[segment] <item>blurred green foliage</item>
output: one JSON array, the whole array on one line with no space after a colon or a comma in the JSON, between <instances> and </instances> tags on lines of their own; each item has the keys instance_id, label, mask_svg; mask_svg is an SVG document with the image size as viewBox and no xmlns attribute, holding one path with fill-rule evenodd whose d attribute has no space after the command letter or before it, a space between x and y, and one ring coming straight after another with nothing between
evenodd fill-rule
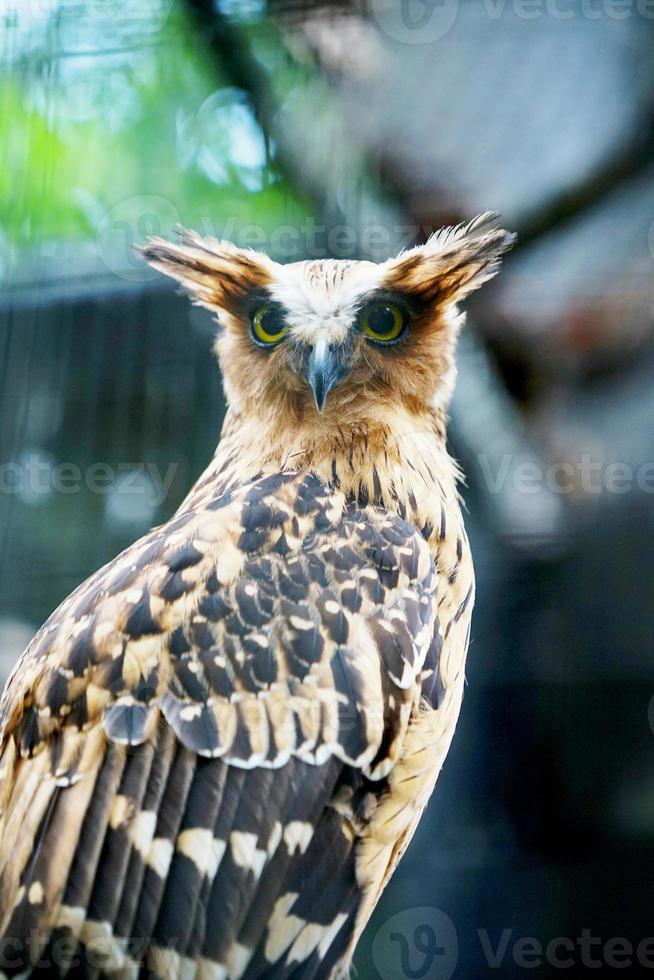
<instances>
[{"instance_id":1,"label":"blurred green foliage","mask_svg":"<svg viewBox=\"0 0 654 980\"><path fill-rule=\"evenodd\" d=\"M0 0L0 166L0 265L10 283L37 254L39 277L71 273L69 258L61 269L62 242L86 247L87 261L74 271L82 273L93 267L94 252L113 273L135 268L131 245L152 233L168 234L177 221L218 236L236 237L238 229L251 224L264 236L281 223L298 223L305 210L297 195L277 172L273 156L242 92L229 86L192 35L182 3L173 0L23 0Z\"/></svg>"}]
</instances>

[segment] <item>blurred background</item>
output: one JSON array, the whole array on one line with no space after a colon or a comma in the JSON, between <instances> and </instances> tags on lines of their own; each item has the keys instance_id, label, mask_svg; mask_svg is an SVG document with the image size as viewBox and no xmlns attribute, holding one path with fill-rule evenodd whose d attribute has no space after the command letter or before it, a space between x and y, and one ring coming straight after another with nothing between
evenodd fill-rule
<instances>
[{"instance_id":1,"label":"blurred background","mask_svg":"<svg viewBox=\"0 0 654 980\"><path fill-rule=\"evenodd\" d=\"M500 278L470 303L452 412L451 447L467 471L466 506L479 578L463 718L433 801L357 952L359 980L548 976L562 969L654 968L652 885L654 878L654 587L654 4L648 0L347 0L315 3L281 0L0 0L0 667L3 678L39 624L81 580L154 524L168 519L215 449L224 407L218 372L210 355L213 323L135 256L132 247L151 233L170 234L177 223L265 250L281 261L310 257L383 258L438 228L491 208L520 236Z\"/></svg>"}]
</instances>

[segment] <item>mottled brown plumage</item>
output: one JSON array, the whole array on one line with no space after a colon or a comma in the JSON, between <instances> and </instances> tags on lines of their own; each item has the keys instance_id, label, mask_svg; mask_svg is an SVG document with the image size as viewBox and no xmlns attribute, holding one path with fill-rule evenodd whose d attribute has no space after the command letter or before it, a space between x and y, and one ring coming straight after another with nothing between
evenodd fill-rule
<instances>
[{"instance_id":1,"label":"mottled brown plumage","mask_svg":"<svg viewBox=\"0 0 654 980\"><path fill-rule=\"evenodd\" d=\"M415 828L449 747L461 701L474 586L471 558L458 502L456 468L445 447L445 412L454 377L454 344L462 319L454 304L494 274L509 237L484 217L383 264L318 262L279 266L266 257L185 232L177 245L154 239L144 256L220 316L217 346L229 408L216 456L171 521L142 538L79 587L42 627L8 681L1 705L0 842L0 922L5 976L44 971L44 975L186 978L328 977L345 975L358 937ZM407 323L397 345L378 345L359 328L362 307L376 301L402 304ZM284 318L286 336L265 350L252 342L252 309L261 302Z\"/></svg>"}]
</instances>

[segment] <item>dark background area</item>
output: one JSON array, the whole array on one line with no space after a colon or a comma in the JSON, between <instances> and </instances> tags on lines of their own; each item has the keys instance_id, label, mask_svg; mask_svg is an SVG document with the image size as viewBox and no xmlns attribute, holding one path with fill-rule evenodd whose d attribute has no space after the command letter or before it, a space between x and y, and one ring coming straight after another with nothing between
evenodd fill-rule
<instances>
[{"instance_id":1,"label":"dark background area","mask_svg":"<svg viewBox=\"0 0 654 980\"><path fill-rule=\"evenodd\" d=\"M604 968L654 969L654 943L651 910L654 875L653 632L654 464L654 6L613 1L413 0L328 4L194 0L42 0L34 3L0 0L0 661L4 677L38 626L76 584L152 525L168 518L215 449L223 408L220 380L211 355L212 321L136 260L131 247L150 233L169 234L176 222L267 250L280 260L322 256L382 258L438 228L492 207L520 238L499 279L470 303L452 415L451 444L469 479L464 494L479 579L463 715L436 794L358 949L359 979L557 976L569 957L573 974ZM421 954L419 927L432 928L440 952ZM402 964L391 929L406 937L411 959Z\"/></svg>"}]
</instances>

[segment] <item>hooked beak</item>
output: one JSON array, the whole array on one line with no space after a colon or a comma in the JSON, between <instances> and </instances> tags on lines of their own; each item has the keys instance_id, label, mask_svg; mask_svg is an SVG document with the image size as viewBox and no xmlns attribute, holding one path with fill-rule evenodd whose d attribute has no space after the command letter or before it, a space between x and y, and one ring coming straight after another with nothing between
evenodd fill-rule
<instances>
[{"instance_id":1,"label":"hooked beak","mask_svg":"<svg viewBox=\"0 0 654 980\"><path fill-rule=\"evenodd\" d=\"M330 345L325 338L319 338L312 349L308 361L306 372L306 378L312 390L316 406L319 412L323 411L327 396L331 391L347 373L347 366L345 362L343 346Z\"/></svg>"}]
</instances>

